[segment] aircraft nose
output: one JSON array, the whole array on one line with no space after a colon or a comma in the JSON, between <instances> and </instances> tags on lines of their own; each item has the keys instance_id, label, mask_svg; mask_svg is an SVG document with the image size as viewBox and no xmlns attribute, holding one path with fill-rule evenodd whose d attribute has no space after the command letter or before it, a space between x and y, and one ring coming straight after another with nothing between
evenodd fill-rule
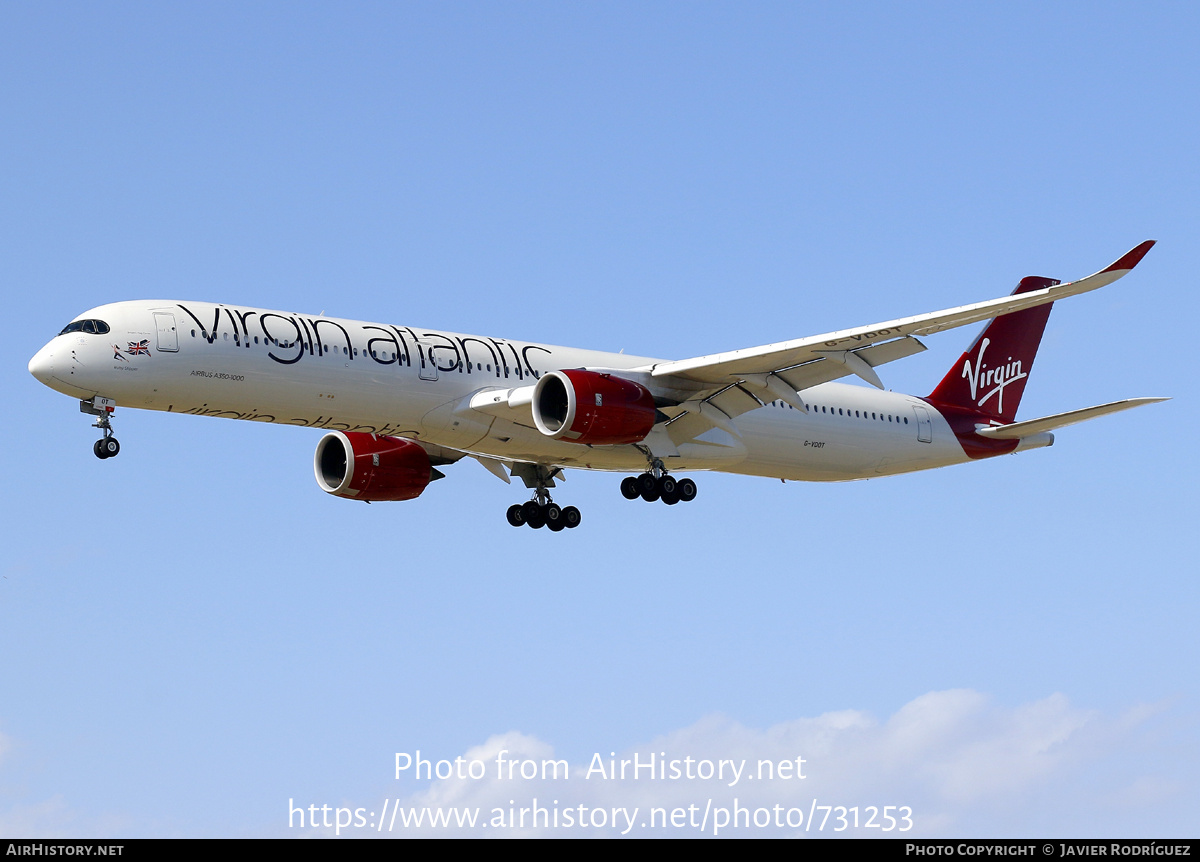
<instances>
[{"instance_id":1,"label":"aircraft nose","mask_svg":"<svg viewBox=\"0 0 1200 862\"><path fill-rule=\"evenodd\" d=\"M54 354L50 344L46 344L29 362L28 367L30 373L43 384L49 385L53 376L54 366Z\"/></svg>"}]
</instances>

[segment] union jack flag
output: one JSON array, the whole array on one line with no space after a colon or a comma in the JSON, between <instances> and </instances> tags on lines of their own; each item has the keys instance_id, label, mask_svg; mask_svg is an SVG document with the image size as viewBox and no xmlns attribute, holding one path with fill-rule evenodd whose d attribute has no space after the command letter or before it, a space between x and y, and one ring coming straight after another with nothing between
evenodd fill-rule
<instances>
[{"instance_id":1,"label":"union jack flag","mask_svg":"<svg viewBox=\"0 0 1200 862\"><path fill-rule=\"evenodd\" d=\"M148 346L148 339L144 339L139 342L129 342L129 346L126 352L130 355L151 355Z\"/></svg>"}]
</instances>

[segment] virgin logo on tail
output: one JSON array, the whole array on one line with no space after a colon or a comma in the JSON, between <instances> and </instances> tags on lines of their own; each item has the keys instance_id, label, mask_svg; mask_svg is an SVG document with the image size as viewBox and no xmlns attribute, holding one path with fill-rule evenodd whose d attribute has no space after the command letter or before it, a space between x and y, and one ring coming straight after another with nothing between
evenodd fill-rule
<instances>
[{"instance_id":1,"label":"virgin logo on tail","mask_svg":"<svg viewBox=\"0 0 1200 862\"><path fill-rule=\"evenodd\" d=\"M981 387L985 388L991 386L976 402L977 407L982 407L993 395L997 396L995 411L1000 414L1004 413L1003 404L1003 391L1006 386L1029 376L1023 371L1021 361L1010 358L1007 363L998 367L985 370L983 359L985 351L991 342L989 338L985 337L981 340L977 358L974 367L969 356L964 361L961 376L968 380L972 401L977 398Z\"/></svg>"}]
</instances>

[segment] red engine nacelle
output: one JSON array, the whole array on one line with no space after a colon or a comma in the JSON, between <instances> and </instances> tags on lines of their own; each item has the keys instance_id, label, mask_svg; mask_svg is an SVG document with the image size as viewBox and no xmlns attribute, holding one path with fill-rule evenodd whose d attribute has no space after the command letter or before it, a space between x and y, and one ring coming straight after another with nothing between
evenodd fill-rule
<instances>
[{"instance_id":1,"label":"red engine nacelle","mask_svg":"<svg viewBox=\"0 0 1200 862\"><path fill-rule=\"evenodd\" d=\"M337 432L328 433L319 443L315 453L314 464L317 482L324 491L337 496L366 501L396 501L413 499L420 495L435 475L429 456L420 445L405 439L354 432Z\"/></svg>"},{"instance_id":2,"label":"red engine nacelle","mask_svg":"<svg viewBox=\"0 0 1200 862\"><path fill-rule=\"evenodd\" d=\"M533 395L533 416L540 432L550 437L583 444L606 445L625 444L639 442L649 434L656 421L656 410L653 397L649 390L635 382L611 375L579 369L547 372L538 382Z\"/></svg>"}]
</instances>

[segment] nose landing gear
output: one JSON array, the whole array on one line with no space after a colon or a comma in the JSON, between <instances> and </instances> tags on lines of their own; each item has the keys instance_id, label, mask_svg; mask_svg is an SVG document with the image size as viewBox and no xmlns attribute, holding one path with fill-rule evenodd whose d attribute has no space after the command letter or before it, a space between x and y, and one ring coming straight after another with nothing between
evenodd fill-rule
<instances>
[{"instance_id":1,"label":"nose landing gear","mask_svg":"<svg viewBox=\"0 0 1200 862\"><path fill-rule=\"evenodd\" d=\"M113 457L119 453L120 449L120 445L115 437L109 435L95 442L93 449L96 456L101 459L105 459Z\"/></svg>"},{"instance_id":2,"label":"nose landing gear","mask_svg":"<svg viewBox=\"0 0 1200 862\"><path fill-rule=\"evenodd\" d=\"M120 452L120 444L113 434L110 417L115 410L116 402L110 399L97 396L89 400L80 400L80 412L98 417L92 426L101 430L103 434L102 438L96 441L93 447L94 454L101 459L113 458Z\"/></svg>"}]
</instances>

